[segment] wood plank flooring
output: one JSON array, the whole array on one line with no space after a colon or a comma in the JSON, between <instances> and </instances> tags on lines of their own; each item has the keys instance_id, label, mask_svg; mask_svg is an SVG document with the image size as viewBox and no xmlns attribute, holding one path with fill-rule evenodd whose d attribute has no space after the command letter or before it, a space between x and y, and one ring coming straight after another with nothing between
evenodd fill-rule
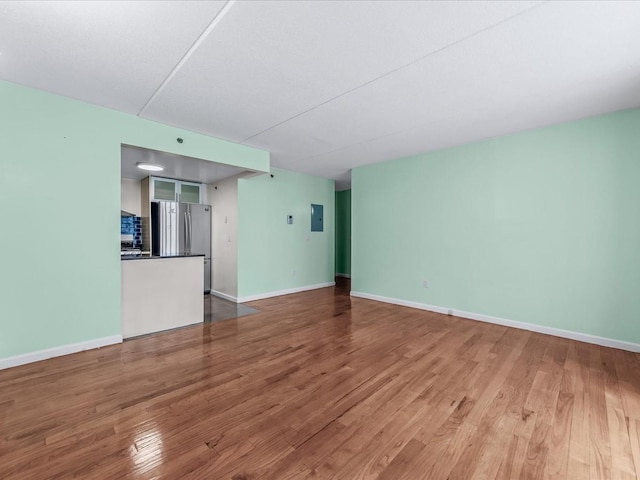
<instances>
[{"instance_id":1,"label":"wood plank flooring","mask_svg":"<svg viewBox=\"0 0 640 480\"><path fill-rule=\"evenodd\" d=\"M635 479L640 471L640 355L483 323L349 297L347 285L330 288L251 303L262 312L244 317L128 341L123 344L0 371L0 478L5 479L271 479Z\"/></svg>"}]
</instances>

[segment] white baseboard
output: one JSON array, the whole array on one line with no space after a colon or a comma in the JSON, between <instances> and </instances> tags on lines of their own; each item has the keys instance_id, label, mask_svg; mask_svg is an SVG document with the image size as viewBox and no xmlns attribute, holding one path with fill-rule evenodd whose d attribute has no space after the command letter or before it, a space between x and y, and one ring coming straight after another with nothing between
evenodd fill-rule
<instances>
[{"instance_id":1,"label":"white baseboard","mask_svg":"<svg viewBox=\"0 0 640 480\"><path fill-rule=\"evenodd\" d=\"M238 298L238 303L242 303L274 297L295 293L329 287L335 286L335 282L320 283L322 284L311 285L289 289L264 293L260 294L241 297Z\"/></svg>"},{"instance_id":2,"label":"white baseboard","mask_svg":"<svg viewBox=\"0 0 640 480\"><path fill-rule=\"evenodd\" d=\"M218 297L231 301L235 303L239 303L238 298L221 292L215 290L211 290L210 293L211 294Z\"/></svg>"},{"instance_id":3,"label":"white baseboard","mask_svg":"<svg viewBox=\"0 0 640 480\"><path fill-rule=\"evenodd\" d=\"M30 363L79 352L81 351L93 349L115 344L122 343L123 339L122 335L114 335L112 336L100 338L78 343L65 345L14 356L0 359L0 370Z\"/></svg>"},{"instance_id":4,"label":"white baseboard","mask_svg":"<svg viewBox=\"0 0 640 480\"><path fill-rule=\"evenodd\" d=\"M338 277L351 278L351 276L350 274L342 273L336 273L335 276Z\"/></svg>"},{"instance_id":5,"label":"white baseboard","mask_svg":"<svg viewBox=\"0 0 640 480\"><path fill-rule=\"evenodd\" d=\"M633 343L624 341L556 328L511 320L477 313L463 311L393 298L370 294L361 292L351 291L351 296L414 308L443 314L447 314L463 318L531 331L535 332L579 341L633 352L640 353L640 344Z\"/></svg>"}]
</instances>

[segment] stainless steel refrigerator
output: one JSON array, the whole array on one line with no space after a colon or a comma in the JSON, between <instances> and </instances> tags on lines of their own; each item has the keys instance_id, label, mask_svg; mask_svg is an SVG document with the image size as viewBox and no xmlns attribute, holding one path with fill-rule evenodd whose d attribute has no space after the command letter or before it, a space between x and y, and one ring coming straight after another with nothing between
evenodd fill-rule
<instances>
[{"instance_id":1,"label":"stainless steel refrigerator","mask_svg":"<svg viewBox=\"0 0 640 480\"><path fill-rule=\"evenodd\" d=\"M167 201L154 201L151 205L151 250L153 255L163 256L184 255L204 255L204 290L208 293L211 288L211 205L182 203Z\"/></svg>"}]
</instances>

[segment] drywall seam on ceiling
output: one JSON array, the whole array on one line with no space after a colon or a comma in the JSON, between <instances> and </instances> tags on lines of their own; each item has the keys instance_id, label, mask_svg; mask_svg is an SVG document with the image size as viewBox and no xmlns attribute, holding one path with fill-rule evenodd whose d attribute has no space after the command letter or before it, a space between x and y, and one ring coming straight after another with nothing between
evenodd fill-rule
<instances>
[{"instance_id":1,"label":"drywall seam on ceiling","mask_svg":"<svg viewBox=\"0 0 640 480\"><path fill-rule=\"evenodd\" d=\"M164 80L147 101L140 110L137 115L139 116L143 114L148 107L157 97L183 66L204 41L211 32L220 22L228 12L236 1L237 0L228 0L224 6L216 15L209 24L193 43L174 67Z\"/></svg>"},{"instance_id":2,"label":"drywall seam on ceiling","mask_svg":"<svg viewBox=\"0 0 640 480\"><path fill-rule=\"evenodd\" d=\"M0 370L61 356L67 355L79 352L103 347L124 342L122 335L114 335L107 337L99 338L77 343L64 345L28 353L0 359Z\"/></svg>"},{"instance_id":3,"label":"drywall seam on ceiling","mask_svg":"<svg viewBox=\"0 0 640 480\"><path fill-rule=\"evenodd\" d=\"M507 22L515 18L530 12L534 9L538 8L547 2L540 2L532 6L468 35L430 52L414 60L363 83L331 98L273 125L246 138L239 142L242 144L260 135L286 123L335 100L349 94L403 69L420 62L451 47L471 39L483 33Z\"/></svg>"},{"instance_id":4,"label":"drywall seam on ceiling","mask_svg":"<svg viewBox=\"0 0 640 480\"><path fill-rule=\"evenodd\" d=\"M517 321L498 317L453 309L410 301L354 291L350 291L350 296L386 303L414 308L452 316L525 330L583 342L608 347L615 348L632 352L640 353L640 344L604 337L598 336L546 326Z\"/></svg>"}]
</instances>

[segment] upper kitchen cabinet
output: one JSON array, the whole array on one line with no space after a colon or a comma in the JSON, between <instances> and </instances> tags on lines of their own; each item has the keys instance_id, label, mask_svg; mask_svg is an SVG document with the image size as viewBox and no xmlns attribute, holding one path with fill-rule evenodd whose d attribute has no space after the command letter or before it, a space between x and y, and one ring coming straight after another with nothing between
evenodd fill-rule
<instances>
[{"instance_id":1,"label":"upper kitchen cabinet","mask_svg":"<svg viewBox=\"0 0 640 480\"><path fill-rule=\"evenodd\" d=\"M151 200L162 200L177 201L177 181L173 180L165 179L152 178L151 181Z\"/></svg>"},{"instance_id":2,"label":"upper kitchen cabinet","mask_svg":"<svg viewBox=\"0 0 640 480\"><path fill-rule=\"evenodd\" d=\"M150 181L151 201L156 200L178 201L184 203L202 203L204 189L202 184L182 181L164 178L150 177Z\"/></svg>"},{"instance_id":3,"label":"upper kitchen cabinet","mask_svg":"<svg viewBox=\"0 0 640 480\"><path fill-rule=\"evenodd\" d=\"M202 203L201 184L190 183L184 182L180 182L179 202L188 203Z\"/></svg>"}]
</instances>

